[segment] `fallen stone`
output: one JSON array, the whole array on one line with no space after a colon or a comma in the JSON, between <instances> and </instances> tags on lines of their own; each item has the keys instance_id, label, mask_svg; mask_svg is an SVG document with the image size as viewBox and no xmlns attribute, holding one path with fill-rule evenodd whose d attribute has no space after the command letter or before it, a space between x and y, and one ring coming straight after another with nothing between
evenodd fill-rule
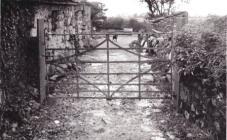
<instances>
[{"instance_id":1,"label":"fallen stone","mask_svg":"<svg viewBox=\"0 0 227 140\"><path fill-rule=\"evenodd\" d=\"M49 80L53 81L57 81L58 75L54 75L50 77Z\"/></svg>"},{"instance_id":2,"label":"fallen stone","mask_svg":"<svg viewBox=\"0 0 227 140\"><path fill-rule=\"evenodd\" d=\"M55 120L54 123L58 125L60 122L59 120Z\"/></svg>"},{"instance_id":3,"label":"fallen stone","mask_svg":"<svg viewBox=\"0 0 227 140\"><path fill-rule=\"evenodd\" d=\"M190 114L185 110L184 114L186 119L189 119L190 118Z\"/></svg>"},{"instance_id":4,"label":"fallen stone","mask_svg":"<svg viewBox=\"0 0 227 140\"><path fill-rule=\"evenodd\" d=\"M63 74L65 74L65 70L63 68L57 67L56 69L58 73Z\"/></svg>"},{"instance_id":5,"label":"fallen stone","mask_svg":"<svg viewBox=\"0 0 227 140\"><path fill-rule=\"evenodd\" d=\"M66 64L59 64L59 68L60 67L64 69L68 69L68 65Z\"/></svg>"},{"instance_id":6,"label":"fallen stone","mask_svg":"<svg viewBox=\"0 0 227 140\"><path fill-rule=\"evenodd\" d=\"M193 134L191 133L189 133L185 136L188 138L192 138L193 136Z\"/></svg>"},{"instance_id":7,"label":"fallen stone","mask_svg":"<svg viewBox=\"0 0 227 140\"><path fill-rule=\"evenodd\" d=\"M147 132L151 132L152 131L151 127L143 125L141 125L141 127L142 131Z\"/></svg>"},{"instance_id":8,"label":"fallen stone","mask_svg":"<svg viewBox=\"0 0 227 140\"><path fill-rule=\"evenodd\" d=\"M176 139L175 138L175 136L169 132L167 132L166 135L172 140Z\"/></svg>"},{"instance_id":9,"label":"fallen stone","mask_svg":"<svg viewBox=\"0 0 227 140\"><path fill-rule=\"evenodd\" d=\"M14 128L18 127L18 123L13 123L12 126Z\"/></svg>"}]
</instances>

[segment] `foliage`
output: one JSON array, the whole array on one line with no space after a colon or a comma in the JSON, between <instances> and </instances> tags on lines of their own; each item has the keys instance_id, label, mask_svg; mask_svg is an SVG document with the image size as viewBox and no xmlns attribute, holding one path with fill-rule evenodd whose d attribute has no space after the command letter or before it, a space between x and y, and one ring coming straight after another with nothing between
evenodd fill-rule
<instances>
[{"instance_id":1,"label":"foliage","mask_svg":"<svg viewBox=\"0 0 227 140\"><path fill-rule=\"evenodd\" d=\"M113 18L108 18L104 24L104 28L107 29L115 29L119 30L123 29L124 24L125 20L123 18L119 17L111 17Z\"/></svg>"},{"instance_id":2,"label":"foliage","mask_svg":"<svg viewBox=\"0 0 227 140\"><path fill-rule=\"evenodd\" d=\"M3 81L2 84L4 92L4 98L5 102L1 107L0 114L1 118L0 127L0 136L5 131L11 129L10 124L14 122L15 123L20 124L26 121L27 116L31 110L29 103L30 100L34 99L33 95L37 97L34 93L34 87L38 86L37 82L38 76L37 72L38 70L38 66L35 62L39 58L32 54L36 51L33 47L38 43L33 42L31 45L30 30L33 25L34 17L34 10L31 6L26 4L22 4L18 1L14 0L3 0L1 4L2 17L1 22L2 25L1 32L5 36L1 36L1 46L0 51L1 55L0 59L1 65L1 76Z\"/></svg>"},{"instance_id":3,"label":"foliage","mask_svg":"<svg viewBox=\"0 0 227 140\"><path fill-rule=\"evenodd\" d=\"M91 2L91 16L92 26L97 28L98 30L102 28L104 21L106 21L107 17L105 15L105 11L108 9L104 9L105 5L103 3L95 2Z\"/></svg>"},{"instance_id":4,"label":"foliage","mask_svg":"<svg viewBox=\"0 0 227 140\"><path fill-rule=\"evenodd\" d=\"M146 3L148 6L150 12L149 13L149 17L151 18L163 16L169 15L173 7L174 1L176 0L141 0L141 1Z\"/></svg>"},{"instance_id":5,"label":"foliage","mask_svg":"<svg viewBox=\"0 0 227 140\"><path fill-rule=\"evenodd\" d=\"M128 20L128 24L126 26L130 28L133 28L133 31L137 32L141 30L142 29L146 29L146 27L145 23L142 23L133 18L132 18Z\"/></svg>"},{"instance_id":6,"label":"foliage","mask_svg":"<svg viewBox=\"0 0 227 140\"><path fill-rule=\"evenodd\" d=\"M108 18L104 24L103 27L105 29L113 29L122 30L124 28L132 28L133 30L133 31L137 32L141 30L141 29L143 30L147 30L147 23L143 22L140 22L136 19L135 18L125 19L121 17L110 17L112 18Z\"/></svg>"},{"instance_id":7,"label":"foliage","mask_svg":"<svg viewBox=\"0 0 227 140\"><path fill-rule=\"evenodd\" d=\"M195 98L191 104L196 104L196 107L199 111L194 116L200 116L200 118L207 122L207 126L211 128L215 135L220 138L225 134L221 132L224 131L225 127L225 122L224 124L226 118L225 113L226 83L226 56L225 54L226 50L225 43L222 37L222 33L220 32L219 28L226 28L221 21L219 27L216 19L209 19L203 22L203 26L199 25L189 25L184 28L176 37L175 44L175 50L176 54L175 56L176 64L179 69L181 82L187 87L192 90L196 90L200 95L191 95ZM209 30L203 30L204 28L210 26ZM203 29L200 28L203 27Z\"/></svg>"}]
</instances>

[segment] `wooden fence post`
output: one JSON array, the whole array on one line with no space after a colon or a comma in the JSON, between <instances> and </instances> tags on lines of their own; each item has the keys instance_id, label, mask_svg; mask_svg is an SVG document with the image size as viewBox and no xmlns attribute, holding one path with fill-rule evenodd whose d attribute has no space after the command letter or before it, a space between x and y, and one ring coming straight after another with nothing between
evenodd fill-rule
<instances>
[{"instance_id":1,"label":"wooden fence post","mask_svg":"<svg viewBox=\"0 0 227 140\"><path fill-rule=\"evenodd\" d=\"M44 35L44 19L38 19L37 25L38 35L38 39L39 55L39 87L40 99L40 103L43 104L46 98L46 67L45 56L45 52Z\"/></svg>"},{"instance_id":2,"label":"wooden fence post","mask_svg":"<svg viewBox=\"0 0 227 140\"><path fill-rule=\"evenodd\" d=\"M172 67L173 84L172 86L174 87L172 87L175 97L176 95L176 107L178 112L179 112L180 100L181 100L180 93L180 77L177 66L176 65ZM173 28L173 32L176 32L180 30L184 25L188 23L188 13L186 12L184 13L183 14L183 15L178 16L180 17L176 17L176 26L174 30ZM176 52L174 51L173 51L172 57L177 54L174 53ZM174 42L175 43L173 40L172 44L174 47ZM175 49L173 47L173 50ZM174 35L173 36L174 38Z\"/></svg>"}]
</instances>

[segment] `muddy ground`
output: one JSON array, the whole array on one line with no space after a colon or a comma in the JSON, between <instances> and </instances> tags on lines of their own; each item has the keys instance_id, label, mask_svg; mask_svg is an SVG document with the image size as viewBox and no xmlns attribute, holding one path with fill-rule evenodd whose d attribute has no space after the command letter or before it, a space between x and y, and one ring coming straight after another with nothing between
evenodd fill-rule
<instances>
[{"instance_id":1,"label":"muddy ground","mask_svg":"<svg viewBox=\"0 0 227 140\"><path fill-rule=\"evenodd\" d=\"M54 93L50 95L47 105L41 109L40 115L34 116L33 119L36 126L37 132L34 140L115 140L162 140L193 139L206 139L205 133L176 112L176 110L171 100L143 99L117 99L113 100L99 99L88 99L66 98L55 98L61 95L77 96L77 86L74 84L67 84L70 83L76 82L75 74L69 74L67 77L58 82ZM134 61L138 60L138 56L134 55L122 50L110 51L110 60L125 60ZM111 73L126 72L138 72L138 64L111 64L110 67ZM80 60L106 60L107 56L105 50L94 50L81 57ZM106 72L107 68L106 64L97 64L85 64L81 73L92 72ZM124 83L136 75L116 75L114 76L110 76L111 83ZM101 83L106 82L108 76L102 75L97 75L93 76L82 76L92 83ZM124 37L119 37L117 43L124 47L128 47L128 45L132 40L136 39L136 36L126 36ZM123 92L118 92L113 95L113 97L138 97L138 92L125 93ZM80 92L80 96L99 97L106 96L102 93L94 92ZM145 83L154 82L155 80L152 75L144 75L141 81ZM140 90L147 91L156 91L161 90L155 86L142 86ZM80 85L80 90L97 90L92 86ZM138 90L138 86L126 86L121 90ZM153 97L157 95L150 92L144 92L141 96L148 97ZM146 71L152 67L146 63L141 66L142 71ZM107 89L107 86L97 86L103 91ZM115 90L120 86L111 86L111 90ZM130 83L138 83L138 79L136 79ZM87 83L80 79L79 83ZM147 60L147 58L143 58L143 60ZM114 47L112 44L110 47Z\"/></svg>"}]
</instances>

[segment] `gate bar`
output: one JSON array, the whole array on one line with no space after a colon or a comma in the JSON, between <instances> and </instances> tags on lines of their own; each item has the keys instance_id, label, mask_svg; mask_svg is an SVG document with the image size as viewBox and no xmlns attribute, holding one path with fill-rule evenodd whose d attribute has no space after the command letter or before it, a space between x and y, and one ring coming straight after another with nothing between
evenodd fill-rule
<instances>
[{"instance_id":1,"label":"gate bar","mask_svg":"<svg viewBox=\"0 0 227 140\"><path fill-rule=\"evenodd\" d=\"M91 61L81 60L78 62L83 63L138 63L138 61L108 61L110 62L106 61ZM170 63L170 60L153 60L155 61L151 60L150 61L148 60L144 61L140 61L141 63L145 63L160 62L166 62ZM139 58L139 55L138 56Z\"/></svg>"},{"instance_id":2,"label":"gate bar","mask_svg":"<svg viewBox=\"0 0 227 140\"><path fill-rule=\"evenodd\" d=\"M165 99L171 99L171 97L167 96L163 96L165 97L141 97L141 99L156 99L160 100ZM90 97L85 96L81 96L80 99L106 99L106 97L98 97L96 96L92 97L88 96ZM138 99L138 97L111 97L111 99ZM78 98L74 96L55 96L53 97L49 97L52 98L72 98L70 99L74 98Z\"/></svg>"},{"instance_id":3,"label":"gate bar","mask_svg":"<svg viewBox=\"0 0 227 140\"><path fill-rule=\"evenodd\" d=\"M139 73L109 73L109 75L136 75ZM159 75L164 74L169 75L172 73L163 73L159 72L161 73L140 73L143 75L150 75L148 74L153 75ZM79 73L82 75L105 75L108 73Z\"/></svg>"},{"instance_id":4,"label":"gate bar","mask_svg":"<svg viewBox=\"0 0 227 140\"><path fill-rule=\"evenodd\" d=\"M104 40L97 45L92 48L89 49L85 48L77 48L79 49L71 48L62 48L64 47L60 48L47 48L44 50L51 51L67 51L82 50L89 50L87 51L94 50L107 50L107 48L96 48L99 46L101 45L99 44L103 45L101 44L107 40ZM109 50L122 50L122 48L109 48ZM124 50L134 50L137 48L124 48ZM159 48L153 48L153 50L157 50L157 51L161 49ZM141 50L145 50L148 48L141 48Z\"/></svg>"},{"instance_id":5,"label":"gate bar","mask_svg":"<svg viewBox=\"0 0 227 140\"><path fill-rule=\"evenodd\" d=\"M144 93L148 92L153 93L165 93L171 91L169 90L162 90L158 91L148 90L142 90L139 92ZM110 92L115 92L115 93L124 92L126 93L129 92L137 93L139 91L137 90L119 90L116 92L116 90L110 90ZM91 92L104 93L109 91L107 90L80 90L80 92ZM111 97L113 97L112 95Z\"/></svg>"},{"instance_id":6,"label":"gate bar","mask_svg":"<svg viewBox=\"0 0 227 140\"><path fill-rule=\"evenodd\" d=\"M116 86L124 84L126 86L137 86L140 85L135 83L134 85L133 83L131 84L117 83L111 83L112 86ZM153 83L141 83L141 85L156 86L161 85L159 84L155 83L157 84ZM107 83L91 83L94 85L106 85L107 87ZM92 84L84 83L79 83L81 85L90 85ZM73 85L78 84L76 83L67 83L67 85ZM166 83L166 85L170 85L172 83ZM49 84L51 84L50 82Z\"/></svg>"}]
</instances>

